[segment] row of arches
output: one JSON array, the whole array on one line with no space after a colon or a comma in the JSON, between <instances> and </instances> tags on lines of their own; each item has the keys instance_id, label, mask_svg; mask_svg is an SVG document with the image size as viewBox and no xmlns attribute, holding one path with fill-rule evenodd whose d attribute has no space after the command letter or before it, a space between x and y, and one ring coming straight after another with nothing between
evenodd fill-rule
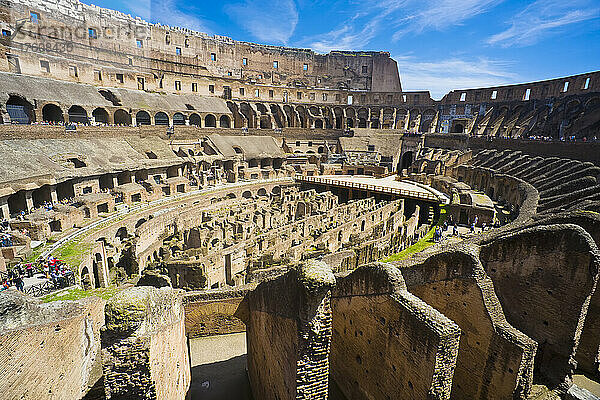
<instances>
[{"instance_id":1,"label":"row of arches","mask_svg":"<svg viewBox=\"0 0 600 400\"><path fill-rule=\"evenodd\" d=\"M132 114L124 109L118 109L111 115L107 109L100 107L93 109L90 115L86 109L79 105L73 105L65 111L55 103L46 103L41 110L41 117L43 122L52 124L73 123L88 125L93 122L101 124L110 124L130 126L134 123ZM180 112L174 113L171 119L166 112L159 111L153 114L143 109L134 114L136 125L162 125L166 126L173 125L191 125L199 127L218 128L231 128L232 124L229 115L217 116L209 113L203 117L197 113L192 113L188 116ZM33 105L23 97L12 94L6 104L6 109L12 123L25 124L36 122L36 116Z\"/></svg>"},{"instance_id":2,"label":"row of arches","mask_svg":"<svg viewBox=\"0 0 600 400\"><path fill-rule=\"evenodd\" d=\"M255 103L251 102L239 102L229 101L227 104L234 117L234 124L236 128L256 128L269 129L295 127L301 128L328 129L368 128L377 129L399 129L420 128L420 124L428 130L430 122L434 120L437 111L433 108L419 109L408 109L393 107L368 106L362 107L349 106L345 107L339 106L329 106Z\"/></svg>"}]
</instances>

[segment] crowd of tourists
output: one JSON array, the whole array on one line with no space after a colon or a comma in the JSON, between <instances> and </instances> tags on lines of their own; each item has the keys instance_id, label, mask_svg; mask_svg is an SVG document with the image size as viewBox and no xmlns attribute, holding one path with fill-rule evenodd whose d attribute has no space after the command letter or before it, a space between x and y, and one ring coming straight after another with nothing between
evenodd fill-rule
<instances>
[{"instance_id":1,"label":"crowd of tourists","mask_svg":"<svg viewBox=\"0 0 600 400\"><path fill-rule=\"evenodd\" d=\"M69 279L73 274L72 270L62 261L50 255L47 259L39 258L35 263L20 263L9 269L3 278L0 290L5 290L14 286L17 290L25 292L25 278L33 278L35 274L41 274L42 277L52 282L53 286L57 289L68 286Z\"/></svg>"}]
</instances>

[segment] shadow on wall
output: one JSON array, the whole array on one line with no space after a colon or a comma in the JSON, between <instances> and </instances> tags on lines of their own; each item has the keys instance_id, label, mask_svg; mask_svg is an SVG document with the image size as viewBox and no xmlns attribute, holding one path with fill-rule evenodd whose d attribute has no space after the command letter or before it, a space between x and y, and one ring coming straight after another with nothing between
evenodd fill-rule
<instances>
[{"instance_id":1,"label":"shadow on wall","mask_svg":"<svg viewBox=\"0 0 600 400\"><path fill-rule=\"evenodd\" d=\"M243 354L223 361L194 366L191 371L192 381L188 395L192 399L219 400L224 399L249 400L253 400L246 371L247 359L247 355Z\"/></svg>"}]
</instances>

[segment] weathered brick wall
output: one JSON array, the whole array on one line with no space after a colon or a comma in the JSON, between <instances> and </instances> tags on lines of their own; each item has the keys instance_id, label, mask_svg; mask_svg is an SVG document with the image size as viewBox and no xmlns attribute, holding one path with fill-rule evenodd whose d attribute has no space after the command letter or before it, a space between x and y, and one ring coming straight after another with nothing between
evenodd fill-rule
<instances>
[{"instance_id":1,"label":"weathered brick wall","mask_svg":"<svg viewBox=\"0 0 600 400\"><path fill-rule=\"evenodd\" d=\"M574 367L574 357L589 303L598 275L598 251L592 238L580 227L573 225L552 225L527 229L518 233L504 236L482 246L480 257L486 272L491 278L508 322L540 344L535 367L540 369L538 377L555 386L568 379Z\"/></svg>"},{"instance_id":2,"label":"weathered brick wall","mask_svg":"<svg viewBox=\"0 0 600 400\"><path fill-rule=\"evenodd\" d=\"M407 291L399 271L388 265L377 264L361 267L348 275L336 278L338 283L332 294L333 324L333 336L331 354L331 377L348 399L423 399L427 398L449 399L459 343L460 329L455 323Z\"/></svg>"},{"instance_id":3,"label":"weathered brick wall","mask_svg":"<svg viewBox=\"0 0 600 400\"><path fill-rule=\"evenodd\" d=\"M248 373L254 399L327 399L329 368L329 348L331 340L331 324L330 291L335 281L330 269L322 262L309 262L308 264L270 281L261 283L248 297L249 314L247 323Z\"/></svg>"},{"instance_id":4,"label":"weathered brick wall","mask_svg":"<svg viewBox=\"0 0 600 400\"><path fill-rule=\"evenodd\" d=\"M100 359L100 327L104 324L103 301L99 299L77 303L69 302L56 302L41 306L34 300L11 290L2 294L0 309L5 310L0 326L0 397L8 399L38 400L43 399L80 399L101 376Z\"/></svg>"},{"instance_id":5,"label":"weathered brick wall","mask_svg":"<svg viewBox=\"0 0 600 400\"><path fill-rule=\"evenodd\" d=\"M118 294L108 302L105 310L106 324L102 332L102 358L106 398L115 399L185 399L191 380L190 365L185 334L184 310L180 292L169 288L157 289L149 287L136 287Z\"/></svg>"},{"instance_id":6,"label":"weathered brick wall","mask_svg":"<svg viewBox=\"0 0 600 400\"><path fill-rule=\"evenodd\" d=\"M452 396L457 399L526 399L529 395L533 379L533 360L537 346L536 343L507 323L498 300L494 293L491 281L486 275L476 256L476 249L471 249L473 254L465 252L444 252L431 257L424 263L404 270L403 275L406 280L408 290L458 324L462 332L456 368L453 379Z\"/></svg>"},{"instance_id":7,"label":"weathered brick wall","mask_svg":"<svg viewBox=\"0 0 600 400\"><path fill-rule=\"evenodd\" d=\"M248 307L245 297L251 287L240 287L229 290L219 290L199 292L189 292L184 295L185 323L186 333L189 338L244 332L246 331L245 321L248 316Z\"/></svg>"}]
</instances>

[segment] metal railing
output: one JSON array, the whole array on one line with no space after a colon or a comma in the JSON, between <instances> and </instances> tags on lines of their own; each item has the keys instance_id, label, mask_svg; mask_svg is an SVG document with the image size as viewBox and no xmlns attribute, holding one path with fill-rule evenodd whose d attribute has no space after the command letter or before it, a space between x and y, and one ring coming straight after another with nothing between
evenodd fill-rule
<instances>
[{"instance_id":1,"label":"metal railing","mask_svg":"<svg viewBox=\"0 0 600 400\"><path fill-rule=\"evenodd\" d=\"M75 285L75 276L72 272L64 276L56 278L54 282L49 280L44 282L27 287L24 290L25 293L31 295L35 297L39 297L54 291L71 286Z\"/></svg>"},{"instance_id":2,"label":"metal railing","mask_svg":"<svg viewBox=\"0 0 600 400\"><path fill-rule=\"evenodd\" d=\"M435 195L431 193L426 193L418 191L414 191L400 188L362 183L356 182L352 182L316 176L299 176L297 175L295 179L300 181L334 186L352 189L357 189L376 192L394 194L404 197L433 201L439 201L439 198Z\"/></svg>"}]
</instances>

